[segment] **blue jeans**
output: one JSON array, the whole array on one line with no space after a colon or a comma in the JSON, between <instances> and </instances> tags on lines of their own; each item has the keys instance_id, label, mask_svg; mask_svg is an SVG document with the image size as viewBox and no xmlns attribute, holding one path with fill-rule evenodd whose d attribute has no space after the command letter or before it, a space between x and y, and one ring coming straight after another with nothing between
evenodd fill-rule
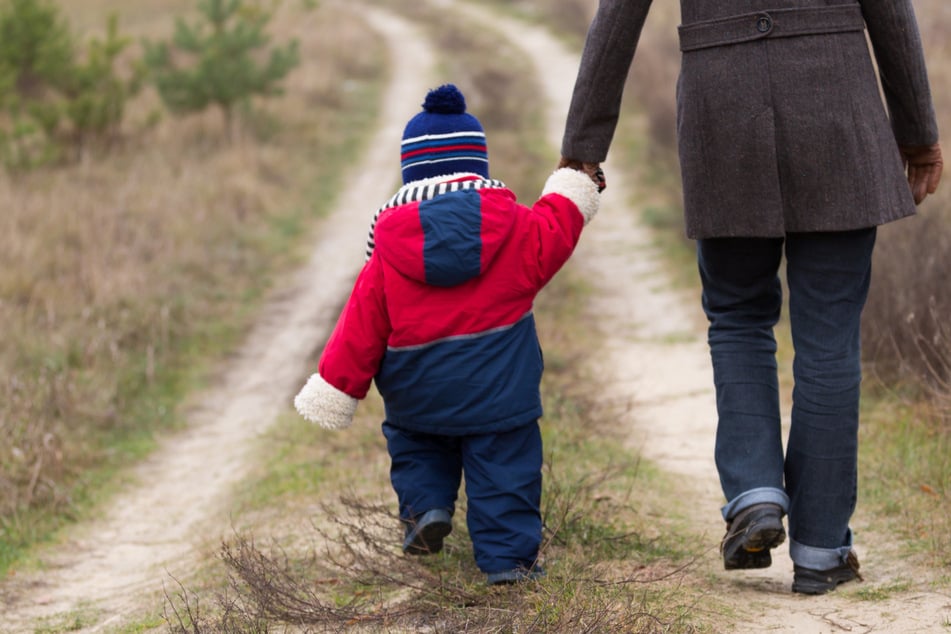
<instances>
[{"instance_id":1,"label":"blue jeans","mask_svg":"<svg viewBox=\"0 0 951 634\"><path fill-rule=\"evenodd\" d=\"M479 435L448 436L407 431L384 422L382 428L391 458L391 482L398 498L400 518L407 522L432 509L441 508L453 513L461 480L464 472L467 500L467 524L472 541L474 557L481 571L488 574L532 567L538 555L542 534L542 524L540 508L542 488L542 440L537 420L513 430Z\"/></svg>"},{"instance_id":2,"label":"blue jeans","mask_svg":"<svg viewBox=\"0 0 951 634\"><path fill-rule=\"evenodd\" d=\"M830 233L792 233L783 238L723 238L698 240L698 262L702 285L702 303L709 322L708 340L712 359L718 416L715 455L721 486L728 503L722 509L726 521L751 504L766 502L778 503L788 515L791 558L797 565L824 570L842 564L852 544L849 523L856 501L858 413L861 376L860 321L867 296L876 228ZM788 443L783 453L774 328L780 316L783 290L778 274L785 247L789 316L795 355L793 365L793 402Z\"/></svg>"}]
</instances>

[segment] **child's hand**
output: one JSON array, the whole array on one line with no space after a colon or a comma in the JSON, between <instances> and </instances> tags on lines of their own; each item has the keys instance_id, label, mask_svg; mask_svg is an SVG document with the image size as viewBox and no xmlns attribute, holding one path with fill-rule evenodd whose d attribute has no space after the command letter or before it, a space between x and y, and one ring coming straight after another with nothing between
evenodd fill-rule
<instances>
[{"instance_id":1,"label":"child's hand","mask_svg":"<svg viewBox=\"0 0 951 634\"><path fill-rule=\"evenodd\" d=\"M304 418L325 428L334 430L348 428L351 424L358 401L327 382L318 374L312 374L294 399L295 408Z\"/></svg>"}]
</instances>

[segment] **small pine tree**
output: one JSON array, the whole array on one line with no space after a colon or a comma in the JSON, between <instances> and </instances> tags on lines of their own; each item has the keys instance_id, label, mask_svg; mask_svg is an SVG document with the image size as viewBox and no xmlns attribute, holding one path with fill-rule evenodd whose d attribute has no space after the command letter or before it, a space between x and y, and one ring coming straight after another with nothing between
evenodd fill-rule
<instances>
[{"instance_id":1,"label":"small pine tree","mask_svg":"<svg viewBox=\"0 0 951 634\"><path fill-rule=\"evenodd\" d=\"M58 152L52 137L59 124L60 112L55 102L57 98L56 87L70 72L74 43L66 23L61 18L57 7L46 0L6 0L0 7L0 101L3 115L0 119L0 162L9 169L28 168L55 159Z\"/></svg>"},{"instance_id":2,"label":"small pine tree","mask_svg":"<svg viewBox=\"0 0 951 634\"><path fill-rule=\"evenodd\" d=\"M40 97L50 86L59 84L71 72L74 42L66 23L61 17L58 8L46 0L9 0L0 10L0 64L10 67L16 73L15 88L20 96L28 98Z\"/></svg>"},{"instance_id":3,"label":"small pine tree","mask_svg":"<svg viewBox=\"0 0 951 634\"><path fill-rule=\"evenodd\" d=\"M117 58L131 42L130 38L120 36L118 26L118 16L112 13L108 20L105 40L94 39L89 42L83 61L75 65L71 73L63 84L62 91L66 97L65 113L71 123L75 140L80 146L89 138L105 139L115 136L123 117L126 102L140 90L143 69L137 67L129 78L121 78L114 68Z\"/></svg>"},{"instance_id":4,"label":"small pine tree","mask_svg":"<svg viewBox=\"0 0 951 634\"><path fill-rule=\"evenodd\" d=\"M8 64L0 57L0 110L5 109L12 100L15 91L16 77L16 70Z\"/></svg>"},{"instance_id":5,"label":"small pine tree","mask_svg":"<svg viewBox=\"0 0 951 634\"><path fill-rule=\"evenodd\" d=\"M271 40L263 31L271 16L249 5L243 0L198 0L197 6L204 20L191 25L182 19L177 19L172 44L144 42L145 52L144 60L163 102L174 113L188 113L201 111L212 105L220 107L228 134L232 132L235 107L253 97L267 97L281 93L280 82L299 62L298 43L295 39L282 47L272 47L265 61L259 62L256 55L268 46Z\"/></svg>"},{"instance_id":6,"label":"small pine tree","mask_svg":"<svg viewBox=\"0 0 951 634\"><path fill-rule=\"evenodd\" d=\"M131 40L119 36L117 15L110 16L105 40L94 39L81 52L57 6L46 0L0 0L0 73L0 161L9 168L26 168L56 160L71 146L77 155L89 139L103 139L115 134L123 117L126 101L139 89L142 71L133 72L132 78L121 78L115 68L115 61Z\"/></svg>"}]
</instances>

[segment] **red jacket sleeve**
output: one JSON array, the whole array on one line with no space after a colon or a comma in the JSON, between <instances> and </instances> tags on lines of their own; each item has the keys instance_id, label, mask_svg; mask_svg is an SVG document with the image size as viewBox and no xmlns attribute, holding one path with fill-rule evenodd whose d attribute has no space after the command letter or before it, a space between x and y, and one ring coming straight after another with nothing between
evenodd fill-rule
<instances>
[{"instance_id":1,"label":"red jacket sleeve","mask_svg":"<svg viewBox=\"0 0 951 634\"><path fill-rule=\"evenodd\" d=\"M386 348L391 328L385 300L382 260L374 253L358 276L350 296L321 355L317 369L323 379L341 391L356 399L362 399L366 396L373 378L377 373Z\"/></svg>"},{"instance_id":2,"label":"red jacket sleeve","mask_svg":"<svg viewBox=\"0 0 951 634\"><path fill-rule=\"evenodd\" d=\"M530 270L535 270L537 288L541 289L560 269L571 255L580 237L583 227L598 211L600 199L597 188L588 176L577 170L562 168L554 172L547 180L541 198L534 204L528 217L532 227L531 234L535 241Z\"/></svg>"}]
</instances>

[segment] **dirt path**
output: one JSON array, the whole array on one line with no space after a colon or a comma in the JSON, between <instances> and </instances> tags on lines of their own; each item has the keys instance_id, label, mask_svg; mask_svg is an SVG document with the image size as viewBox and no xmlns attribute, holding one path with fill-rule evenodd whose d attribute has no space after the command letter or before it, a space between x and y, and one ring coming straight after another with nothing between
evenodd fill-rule
<instances>
[{"instance_id":1,"label":"dirt path","mask_svg":"<svg viewBox=\"0 0 951 634\"><path fill-rule=\"evenodd\" d=\"M133 473L134 483L106 509L100 519L73 532L67 542L41 555L44 571L22 576L4 584L0 606L0 632L31 632L44 623L61 623L65 617L86 625L84 632L110 631L139 610L174 577L182 579L204 547L217 544L228 531L228 491L243 478L257 435L289 407L290 399L306 375L309 352L326 336L362 262L371 209L366 207L366 200L384 201L392 192L396 176L392 151L393 139L400 139L404 122L417 112L420 96L430 87L426 71L436 59L423 37L412 36L417 27L391 14L370 10L364 14L393 51L391 58L399 60L382 100L382 127L366 146L370 149L323 227L309 262L267 308L244 346L230 362L214 388L196 398L189 410L187 431L172 438Z\"/></svg>"},{"instance_id":2,"label":"dirt path","mask_svg":"<svg viewBox=\"0 0 951 634\"><path fill-rule=\"evenodd\" d=\"M81 613L86 632L111 631L161 592L171 575L181 577L201 551L227 533L227 494L246 472L247 458L257 435L283 411L304 375L310 343L323 340L361 262L366 226L366 200L383 200L391 193L394 173L390 148L429 85L425 71L436 59L420 37L408 36L416 27L387 13L367 10L366 15L391 48L395 71L384 98L383 125L322 232L310 263L263 313L263 318L215 388L195 399L188 431L172 439L134 473L136 481L93 523L76 530L67 543L43 556L45 571L4 583L1 632L31 632L46 617ZM949 593L928 590L926 573L902 562L887 542L857 527L859 551L869 580L860 587L888 588L901 581L907 589L885 592L888 598L860 601L852 589L815 599L790 594L791 566L782 550L770 570L726 575L714 550L723 528L717 511L721 502L712 459L714 412L709 362L695 299L671 292L646 230L636 223L624 170L607 164L609 184L599 216L586 232L572 266L584 267L599 284L596 309L609 336L601 362L607 398L630 401L630 446L682 479L685 494L694 500L693 530L711 548L699 564L698 577L716 577L715 593L735 610L738 626L724 619L721 631L762 632L946 632L951 613ZM557 149L578 59L543 29L501 17L498 12L451 0L437 3L497 29L523 48L537 67L548 103L548 136Z\"/></svg>"},{"instance_id":3,"label":"dirt path","mask_svg":"<svg viewBox=\"0 0 951 634\"><path fill-rule=\"evenodd\" d=\"M629 401L630 447L682 479L685 497L696 512L690 521L699 538L710 545L697 570L700 577L715 577L714 593L735 611L736 619L719 625L724 631L817 633L858 632L948 632L951 621L951 591L946 582L938 592L929 583L938 581L936 572L914 567L885 536L872 534L860 515L853 524L866 581L819 598L791 594L792 566L786 545L774 551L774 564L769 570L725 573L716 549L724 527L718 512L722 500L712 455L716 418L711 369L697 293L683 295L672 291L646 229L636 223L637 211L629 206L634 182L625 179L625 171L609 163L605 167L609 182L598 218L587 228L572 264L583 266L599 289L594 312L608 335L601 367L605 377L606 398ZM540 74L549 103L548 134L553 147L558 148L579 59L542 29L504 20L484 10L468 9L472 16L494 24L514 42L521 43ZM861 600L858 591L879 589L884 598Z\"/></svg>"}]
</instances>

